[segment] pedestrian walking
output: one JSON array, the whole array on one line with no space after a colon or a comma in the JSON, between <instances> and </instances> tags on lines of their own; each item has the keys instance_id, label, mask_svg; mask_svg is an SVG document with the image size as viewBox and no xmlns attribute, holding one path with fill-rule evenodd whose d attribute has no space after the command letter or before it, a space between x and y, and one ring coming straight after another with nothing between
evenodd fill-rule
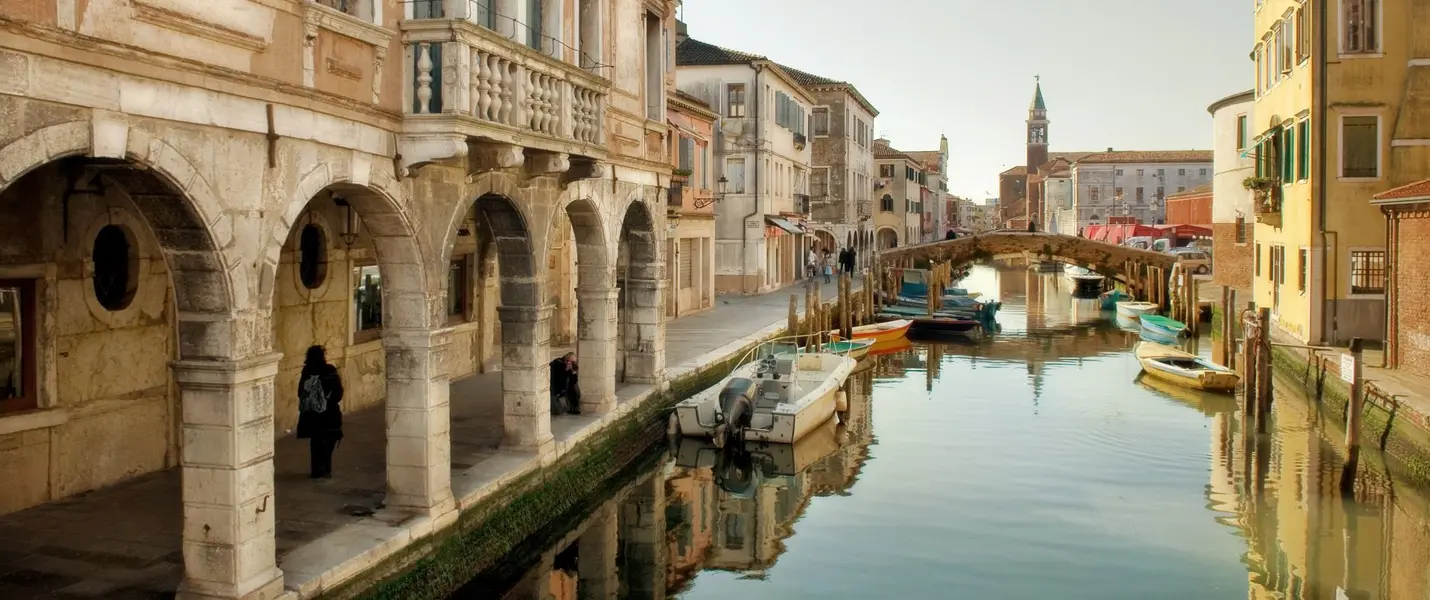
<instances>
[{"instance_id":1,"label":"pedestrian walking","mask_svg":"<svg viewBox=\"0 0 1430 600\"><path fill-rule=\"evenodd\" d=\"M821 261L821 268L824 278L824 283L830 283L832 274L831 254L828 249L824 249Z\"/></svg>"},{"instance_id":2,"label":"pedestrian walking","mask_svg":"<svg viewBox=\"0 0 1430 600\"><path fill-rule=\"evenodd\" d=\"M341 403L343 392L342 382L336 367L326 362L325 347L318 345L308 347L304 364L299 377L299 417L296 434L299 439L310 439L310 478L330 478L332 474L332 456L337 445L343 437Z\"/></svg>"}]
</instances>

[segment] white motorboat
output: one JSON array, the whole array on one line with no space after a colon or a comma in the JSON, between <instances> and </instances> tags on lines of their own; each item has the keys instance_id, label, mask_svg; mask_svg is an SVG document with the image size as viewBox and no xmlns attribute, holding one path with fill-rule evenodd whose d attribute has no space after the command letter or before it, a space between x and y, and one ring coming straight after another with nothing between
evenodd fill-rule
<instances>
[{"instance_id":1,"label":"white motorboat","mask_svg":"<svg viewBox=\"0 0 1430 600\"><path fill-rule=\"evenodd\" d=\"M1157 314L1159 308L1157 304L1148 302L1122 301L1115 304L1117 316L1133 321L1138 321L1143 314Z\"/></svg>"},{"instance_id":2,"label":"white motorboat","mask_svg":"<svg viewBox=\"0 0 1430 600\"><path fill-rule=\"evenodd\" d=\"M711 437L717 446L744 440L792 444L829 419L848 402L841 388L858 361L846 355L823 352L793 353L788 351L789 344L767 343L752 351L755 359L737 368L720 383L676 404L674 414L678 432L685 436Z\"/></svg>"}]
</instances>

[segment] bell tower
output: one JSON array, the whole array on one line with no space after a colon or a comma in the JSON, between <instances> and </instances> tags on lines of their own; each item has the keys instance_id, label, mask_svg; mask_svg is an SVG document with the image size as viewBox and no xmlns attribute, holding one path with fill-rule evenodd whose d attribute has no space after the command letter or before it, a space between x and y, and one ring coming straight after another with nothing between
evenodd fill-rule
<instances>
[{"instance_id":1,"label":"bell tower","mask_svg":"<svg viewBox=\"0 0 1430 600\"><path fill-rule=\"evenodd\" d=\"M1049 158L1048 143L1048 123L1046 107L1041 89L1039 76L1035 76L1035 93L1028 112L1026 145L1027 151L1027 170L1030 175L1036 173L1039 166L1047 162Z\"/></svg>"}]
</instances>

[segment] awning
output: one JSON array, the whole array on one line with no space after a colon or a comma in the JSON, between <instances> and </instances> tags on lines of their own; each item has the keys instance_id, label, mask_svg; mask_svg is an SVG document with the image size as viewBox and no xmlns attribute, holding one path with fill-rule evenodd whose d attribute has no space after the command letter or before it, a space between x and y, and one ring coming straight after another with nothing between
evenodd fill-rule
<instances>
[{"instance_id":1,"label":"awning","mask_svg":"<svg viewBox=\"0 0 1430 600\"><path fill-rule=\"evenodd\" d=\"M1174 235L1178 237L1213 237L1213 232L1209 227L1187 224L1169 224L1156 226L1165 235Z\"/></svg>"},{"instance_id":2,"label":"awning","mask_svg":"<svg viewBox=\"0 0 1430 600\"><path fill-rule=\"evenodd\" d=\"M765 218L767 224L777 227L793 235L803 235L808 232L802 225L796 224L784 218L776 216L766 215Z\"/></svg>"}]
</instances>

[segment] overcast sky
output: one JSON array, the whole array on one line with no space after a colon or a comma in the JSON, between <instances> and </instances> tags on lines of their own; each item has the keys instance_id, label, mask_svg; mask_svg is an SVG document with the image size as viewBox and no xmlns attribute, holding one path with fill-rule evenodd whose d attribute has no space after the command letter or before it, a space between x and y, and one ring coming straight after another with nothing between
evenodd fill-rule
<instances>
[{"instance_id":1,"label":"overcast sky","mask_svg":"<svg viewBox=\"0 0 1430 600\"><path fill-rule=\"evenodd\" d=\"M880 111L875 128L899 150L936 150L941 132L950 138L951 192L978 199L997 195L997 173L1025 161L1024 129L1036 75L1040 75L1049 112L1051 150L1211 149L1211 119L1205 108L1220 98L1252 88L1255 74L1250 60L1253 1L1249 0L737 0L684 0L683 17L693 38L729 48L759 54L809 72L853 83Z\"/></svg>"}]
</instances>

